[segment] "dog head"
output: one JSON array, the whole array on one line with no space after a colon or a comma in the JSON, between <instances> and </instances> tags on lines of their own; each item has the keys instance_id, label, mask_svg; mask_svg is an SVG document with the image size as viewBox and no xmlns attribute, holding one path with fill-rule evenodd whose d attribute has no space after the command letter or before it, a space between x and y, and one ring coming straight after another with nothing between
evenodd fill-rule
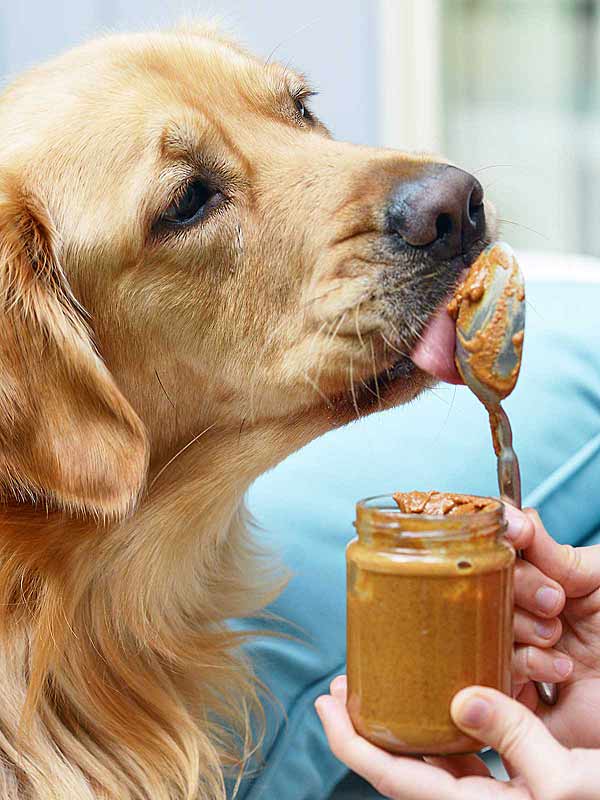
<instances>
[{"instance_id":1,"label":"dog head","mask_svg":"<svg viewBox=\"0 0 600 800\"><path fill-rule=\"evenodd\" d=\"M50 503L110 515L125 514L143 485L148 462L159 464L206 425L235 429L258 421L308 418L336 426L364 410L409 400L430 382L409 357L427 322L487 240L482 191L474 177L430 158L337 143L310 111L310 89L302 77L278 65L264 63L209 30L191 30L105 38L86 45L26 75L5 93L0 103L0 372L0 480L15 491L43 497Z\"/></svg>"}]
</instances>

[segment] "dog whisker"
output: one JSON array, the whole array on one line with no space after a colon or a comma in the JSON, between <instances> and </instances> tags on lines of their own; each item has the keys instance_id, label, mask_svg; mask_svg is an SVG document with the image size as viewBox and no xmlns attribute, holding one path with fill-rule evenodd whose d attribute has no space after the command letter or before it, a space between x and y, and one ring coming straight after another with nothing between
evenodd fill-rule
<instances>
[{"instance_id":1,"label":"dog whisker","mask_svg":"<svg viewBox=\"0 0 600 800\"><path fill-rule=\"evenodd\" d=\"M177 411L176 406L169 396L163 384L158 372L155 367L154 372L159 384L165 396L176 413Z\"/></svg>"},{"instance_id":2,"label":"dog whisker","mask_svg":"<svg viewBox=\"0 0 600 800\"><path fill-rule=\"evenodd\" d=\"M374 350L374 346L372 338L370 340L371 360L372 358L373 375L378 403L378 405L381 409L381 398L377 374L375 354Z\"/></svg>"},{"instance_id":3,"label":"dog whisker","mask_svg":"<svg viewBox=\"0 0 600 800\"><path fill-rule=\"evenodd\" d=\"M241 422L238 434L238 446L239 446L242 433L246 420L246 416L244 416Z\"/></svg>"},{"instance_id":4,"label":"dog whisker","mask_svg":"<svg viewBox=\"0 0 600 800\"><path fill-rule=\"evenodd\" d=\"M306 369L303 369L303 376L313 387L319 394L323 398L329 402L318 386L321 370L320 367L323 356L323 351L321 351L317 364L316 377L316 382L311 378L310 378ZM324 328L333 323L329 323L327 320L322 322L311 338L308 349L309 355L311 354L315 347L315 345Z\"/></svg>"},{"instance_id":5,"label":"dog whisker","mask_svg":"<svg viewBox=\"0 0 600 800\"><path fill-rule=\"evenodd\" d=\"M354 383L353 372L353 360L350 356L350 364L349 368L350 376L350 388L353 404L356 414L357 419L360 419L361 415L357 401Z\"/></svg>"},{"instance_id":6,"label":"dog whisker","mask_svg":"<svg viewBox=\"0 0 600 800\"><path fill-rule=\"evenodd\" d=\"M354 315L355 327L358 339L362 347L364 347L364 342L361 334L359 320L359 314L360 310L361 302L356 305Z\"/></svg>"},{"instance_id":7,"label":"dog whisker","mask_svg":"<svg viewBox=\"0 0 600 800\"><path fill-rule=\"evenodd\" d=\"M335 326L335 328L332 333L330 333L328 337L328 341L333 340L337 334L349 310L345 310L339 317Z\"/></svg>"},{"instance_id":8,"label":"dog whisker","mask_svg":"<svg viewBox=\"0 0 600 800\"><path fill-rule=\"evenodd\" d=\"M422 333L417 330L412 323L411 319L406 319L405 323L409 330L412 336L418 341L423 341L424 337ZM401 338L398 331L394 327L394 330L399 339Z\"/></svg>"},{"instance_id":9,"label":"dog whisker","mask_svg":"<svg viewBox=\"0 0 600 800\"><path fill-rule=\"evenodd\" d=\"M336 336L348 312L346 310L340 315L338 319L333 321L330 326L330 330L326 336L326 341L321 353L317 367L317 380L319 380L323 362L328 357L327 349L330 343Z\"/></svg>"},{"instance_id":10,"label":"dog whisker","mask_svg":"<svg viewBox=\"0 0 600 800\"><path fill-rule=\"evenodd\" d=\"M486 171L490 169L501 168L516 168L516 165L504 164L495 164L491 165L487 165L472 171L473 176L481 172Z\"/></svg>"},{"instance_id":11,"label":"dog whisker","mask_svg":"<svg viewBox=\"0 0 600 800\"><path fill-rule=\"evenodd\" d=\"M149 488L151 489L164 472L173 462L177 458L204 435L217 425L213 423L194 437L172 457L167 462L159 471L150 484Z\"/></svg>"},{"instance_id":12,"label":"dog whisker","mask_svg":"<svg viewBox=\"0 0 600 800\"><path fill-rule=\"evenodd\" d=\"M435 397L445 404L450 406L450 401L449 401L445 398L438 392L431 388L428 391Z\"/></svg>"},{"instance_id":13,"label":"dog whisker","mask_svg":"<svg viewBox=\"0 0 600 800\"><path fill-rule=\"evenodd\" d=\"M550 237L536 230L521 223L514 221L506 219L498 218L498 222L504 224L510 224L524 229L537 235L547 241L551 241Z\"/></svg>"},{"instance_id":14,"label":"dog whisker","mask_svg":"<svg viewBox=\"0 0 600 800\"><path fill-rule=\"evenodd\" d=\"M383 332L379 332L383 340L388 347L402 357L410 357L406 352L400 350L390 342Z\"/></svg>"},{"instance_id":15,"label":"dog whisker","mask_svg":"<svg viewBox=\"0 0 600 800\"><path fill-rule=\"evenodd\" d=\"M377 398L379 403L381 403L381 399L379 395L372 389L364 379L361 379L361 384L367 392L368 391L373 397Z\"/></svg>"},{"instance_id":16,"label":"dog whisker","mask_svg":"<svg viewBox=\"0 0 600 800\"><path fill-rule=\"evenodd\" d=\"M318 338L321 334L323 330L329 323L325 320L319 327L311 339L309 347L309 352L312 358L312 353ZM316 374L316 380L318 381L320 377L321 369L321 363L323 359L324 355L323 348L318 355Z\"/></svg>"},{"instance_id":17,"label":"dog whisker","mask_svg":"<svg viewBox=\"0 0 600 800\"><path fill-rule=\"evenodd\" d=\"M300 307L300 309L303 309L322 299L339 290L344 285L341 282L339 286L335 286L331 288L322 294L315 297L309 300Z\"/></svg>"},{"instance_id":18,"label":"dog whisker","mask_svg":"<svg viewBox=\"0 0 600 800\"><path fill-rule=\"evenodd\" d=\"M303 376L304 378L319 396L323 399L327 406L331 411L332 405L330 400L323 392L315 381L304 371Z\"/></svg>"},{"instance_id":19,"label":"dog whisker","mask_svg":"<svg viewBox=\"0 0 600 800\"><path fill-rule=\"evenodd\" d=\"M308 29L315 26L320 22L321 18L320 17L307 23L298 28L279 42L270 52L265 62L265 67L269 64L274 55L280 47L290 41L295 37L306 31Z\"/></svg>"},{"instance_id":20,"label":"dog whisker","mask_svg":"<svg viewBox=\"0 0 600 800\"><path fill-rule=\"evenodd\" d=\"M439 276L435 272L431 272L424 275L421 275L418 277L422 280L427 280L432 279L437 283L441 283Z\"/></svg>"},{"instance_id":21,"label":"dog whisker","mask_svg":"<svg viewBox=\"0 0 600 800\"><path fill-rule=\"evenodd\" d=\"M320 373L320 369L317 370L316 378L316 382L310 377L307 370L303 368L303 376L312 386L315 391L324 399L329 402L328 398L322 393L318 384ZM317 331L312 336L308 347L309 355L311 355L317 340L323 330L329 323L325 320L319 327ZM320 358L317 365L318 367L320 364Z\"/></svg>"}]
</instances>

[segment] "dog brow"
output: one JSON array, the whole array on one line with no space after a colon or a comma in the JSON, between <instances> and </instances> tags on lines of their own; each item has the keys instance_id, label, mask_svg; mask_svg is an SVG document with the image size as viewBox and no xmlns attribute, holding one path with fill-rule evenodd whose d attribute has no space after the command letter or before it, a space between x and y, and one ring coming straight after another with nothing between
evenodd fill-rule
<instances>
[{"instance_id":1,"label":"dog brow","mask_svg":"<svg viewBox=\"0 0 600 800\"><path fill-rule=\"evenodd\" d=\"M161 135L160 148L161 155L168 161L183 161L200 170L214 170L232 181L239 181L239 176L228 161L233 159L246 181L254 175L254 167L238 145L234 142L221 123L215 118L205 113L194 110L194 120L172 121L166 125ZM202 131L198 126L201 119ZM217 155L220 149L223 155ZM225 150L229 159L225 159Z\"/></svg>"}]
</instances>

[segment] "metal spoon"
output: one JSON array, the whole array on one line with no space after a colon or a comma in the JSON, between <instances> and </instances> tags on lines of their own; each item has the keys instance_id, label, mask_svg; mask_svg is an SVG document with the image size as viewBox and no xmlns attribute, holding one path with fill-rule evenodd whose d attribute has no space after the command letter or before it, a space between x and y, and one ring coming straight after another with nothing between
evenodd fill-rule
<instances>
[{"instance_id":1,"label":"metal spoon","mask_svg":"<svg viewBox=\"0 0 600 800\"><path fill-rule=\"evenodd\" d=\"M498 483L502 499L520 509L522 505L520 471L517 457L512 445L512 432L508 418L500 402L511 393L517 381L521 364L525 319L525 294L523 277L512 249L504 242L496 242L488 247L478 258L448 309L456 319L456 341L455 362L463 380L485 406L489 414L493 442L497 460ZM555 684L539 682L536 686L540 698L548 705L554 705L559 697Z\"/></svg>"}]
</instances>

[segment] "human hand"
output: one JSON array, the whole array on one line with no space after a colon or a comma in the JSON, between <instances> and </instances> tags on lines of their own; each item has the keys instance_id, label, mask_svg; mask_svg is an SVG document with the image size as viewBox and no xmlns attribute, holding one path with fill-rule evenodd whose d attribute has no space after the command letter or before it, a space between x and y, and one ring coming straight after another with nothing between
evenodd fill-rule
<instances>
[{"instance_id":1,"label":"human hand","mask_svg":"<svg viewBox=\"0 0 600 800\"><path fill-rule=\"evenodd\" d=\"M515 590L513 672L513 696L520 697L526 688L524 696L526 700L531 696L532 680L557 683L566 679L573 669L572 661L562 652L554 647L563 634L560 616L565 604L565 592L560 583L554 580L528 561L518 558L515 567ZM508 526L506 535L518 549L530 543L532 535L530 519L525 513L506 503L505 510Z\"/></svg>"},{"instance_id":2,"label":"human hand","mask_svg":"<svg viewBox=\"0 0 600 800\"><path fill-rule=\"evenodd\" d=\"M600 795L600 750L569 750L554 739L539 719L521 703L487 687L471 687L460 692L453 700L451 710L454 721L463 731L498 750L506 760L511 780L506 783L494 780L481 760L475 756L457 756L429 759L425 762L414 758L395 756L380 749L355 733L346 708L346 677L341 676L332 681L330 694L318 698L315 704L333 753L349 767L370 782L381 795L392 800L525 800L596 800Z\"/></svg>"},{"instance_id":3,"label":"human hand","mask_svg":"<svg viewBox=\"0 0 600 800\"><path fill-rule=\"evenodd\" d=\"M515 615L515 638L519 643L515 649L514 669L516 695L531 708L537 710L538 715L562 744L571 747L600 747L600 546L574 548L558 544L546 531L537 513L529 508L524 513L507 507L509 523L508 536L516 547L522 549L525 561L517 561L515 584L516 608ZM536 596L548 601L548 609L552 604L552 592L558 587L560 595L554 597L556 604L545 616L549 623L555 627L545 646L535 639L535 626L542 617L535 617ZM536 693L532 689L531 680L556 682L562 680L558 704L552 708L537 703ZM563 676L557 675L556 662L565 659L572 669ZM542 595L538 594L543 586L548 587Z\"/></svg>"}]
</instances>

